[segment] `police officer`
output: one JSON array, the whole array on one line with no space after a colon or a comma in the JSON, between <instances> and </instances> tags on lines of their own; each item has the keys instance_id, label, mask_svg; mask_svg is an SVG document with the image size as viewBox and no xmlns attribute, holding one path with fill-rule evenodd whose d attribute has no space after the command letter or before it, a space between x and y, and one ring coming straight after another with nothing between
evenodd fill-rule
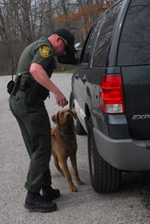
<instances>
[{"instance_id":1,"label":"police officer","mask_svg":"<svg viewBox=\"0 0 150 224\"><path fill-rule=\"evenodd\" d=\"M10 108L18 123L30 158L30 164L27 176L27 180L24 187L27 189L27 195L25 201L25 207L31 211L50 212L57 210L57 205L51 200L54 200L60 196L60 190L51 188L51 178L49 166L51 151L51 133L49 117L44 105L44 101L50 91L54 94L57 105L64 107L68 103L64 95L54 83L50 79L53 69L56 68L56 63L54 57L65 56L70 50L73 54L76 52L74 46L74 36L68 29L57 29L52 35L47 38L43 37L29 45L22 53L18 64L16 81L15 86L10 96Z\"/></svg>"}]
</instances>

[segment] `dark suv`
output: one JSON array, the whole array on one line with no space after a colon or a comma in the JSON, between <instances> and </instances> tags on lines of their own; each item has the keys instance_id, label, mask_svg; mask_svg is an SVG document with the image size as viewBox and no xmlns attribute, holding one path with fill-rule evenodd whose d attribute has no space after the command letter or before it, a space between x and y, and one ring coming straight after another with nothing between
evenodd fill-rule
<instances>
[{"instance_id":1,"label":"dark suv","mask_svg":"<svg viewBox=\"0 0 150 224\"><path fill-rule=\"evenodd\" d=\"M77 134L88 133L88 146L90 171L92 186L96 192L110 192L117 191L120 187L122 171L133 170L150 170L150 0L124 0L119 1L100 16L91 29L85 42L81 54L80 61L76 68L72 78L72 91L70 97L70 108L76 110L78 118L76 128Z\"/></svg>"}]
</instances>

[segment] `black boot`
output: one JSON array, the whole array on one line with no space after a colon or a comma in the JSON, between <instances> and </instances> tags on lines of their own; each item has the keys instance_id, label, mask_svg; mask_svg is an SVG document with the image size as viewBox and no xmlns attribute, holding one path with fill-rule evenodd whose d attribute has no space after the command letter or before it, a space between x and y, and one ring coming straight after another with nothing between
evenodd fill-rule
<instances>
[{"instance_id":1,"label":"black boot","mask_svg":"<svg viewBox=\"0 0 150 224\"><path fill-rule=\"evenodd\" d=\"M60 198L60 191L58 189L54 189L50 186L43 186L42 189L42 195L45 200L50 201L57 199L59 196Z\"/></svg>"},{"instance_id":2,"label":"black boot","mask_svg":"<svg viewBox=\"0 0 150 224\"><path fill-rule=\"evenodd\" d=\"M56 210L57 209L57 205L55 203L48 201L45 200L40 194L41 193L35 193L28 191L25 202L25 208L29 209L29 211L34 211L46 213L48 212L52 212Z\"/></svg>"}]
</instances>

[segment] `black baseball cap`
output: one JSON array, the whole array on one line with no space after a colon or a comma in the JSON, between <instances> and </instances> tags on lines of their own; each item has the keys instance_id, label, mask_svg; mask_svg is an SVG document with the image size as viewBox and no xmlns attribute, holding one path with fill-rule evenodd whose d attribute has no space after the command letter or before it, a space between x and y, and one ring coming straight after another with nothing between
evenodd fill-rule
<instances>
[{"instance_id":1,"label":"black baseball cap","mask_svg":"<svg viewBox=\"0 0 150 224\"><path fill-rule=\"evenodd\" d=\"M74 46L75 37L74 36L69 30L62 28L58 29L52 34L56 34L66 40L69 46L69 51L70 51L74 54L77 52Z\"/></svg>"}]
</instances>

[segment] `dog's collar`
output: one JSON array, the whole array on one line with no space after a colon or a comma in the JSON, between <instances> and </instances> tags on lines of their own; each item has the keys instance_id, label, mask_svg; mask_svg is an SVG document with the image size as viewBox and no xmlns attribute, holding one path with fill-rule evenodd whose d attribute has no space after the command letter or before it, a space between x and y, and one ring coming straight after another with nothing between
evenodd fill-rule
<instances>
[{"instance_id":1,"label":"dog's collar","mask_svg":"<svg viewBox=\"0 0 150 224\"><path fill-rule=\"evenodd\" d=\"M70 135L62 133L59 129L58 129L55 130L61 135L65 137L70 137L74 135L75 134Z\"/></svg>"}]
</instances>

